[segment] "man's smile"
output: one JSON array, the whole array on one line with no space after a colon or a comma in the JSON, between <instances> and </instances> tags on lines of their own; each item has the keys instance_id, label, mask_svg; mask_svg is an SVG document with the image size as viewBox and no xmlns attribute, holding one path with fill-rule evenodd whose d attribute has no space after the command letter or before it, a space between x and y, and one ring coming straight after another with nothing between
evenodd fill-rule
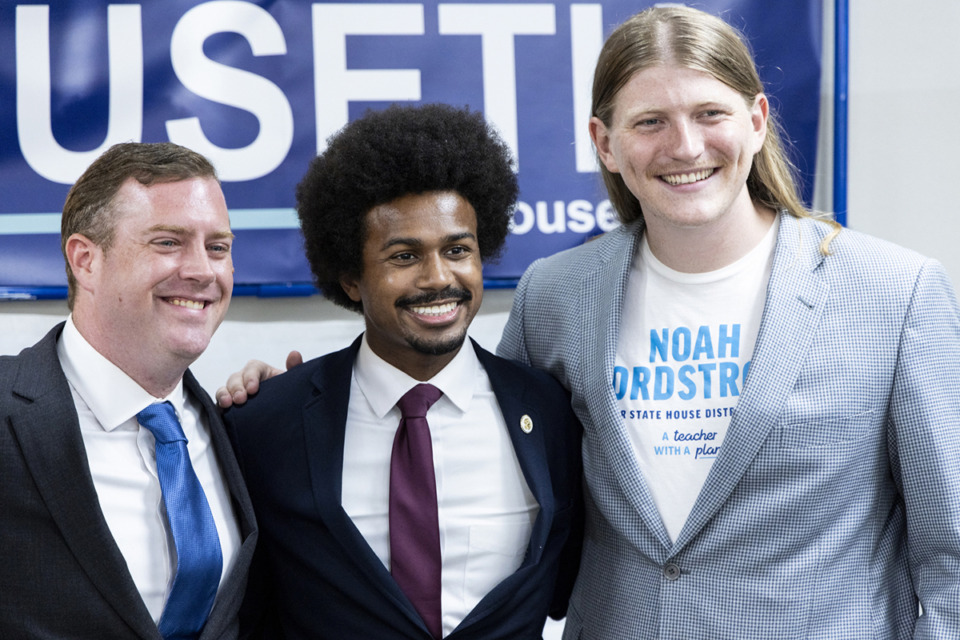
<instances>
[{"instance_id":1,"label":"man's smile","mask_svg":"<svg viewBox=\"0 0 960 640\"><path fill-rule=\"evenodd\" d=\"M706 179L713 175L716 170L714 167L707 169L703 169L686 173L676 174L665 174L660 176L663 180L672 186L676 186L688 184L701 181Z\"/></svg>"},{"instance_id":2,"label":"man's smile","mask_svg":"<svg viewBox=\"0 0 960 640\"><path fill-rule=\"evenodd\" d=\"M459 302L449 302L442 304L438 304L427 306L412 306L408 308L417 315L430 316L440 316L448 314L454 311L459 304Z\"/></svg>"},{"instance_id":3,"label":"man's smile","mask_svg":"<svg viewBox=\"0 0 960 640\"><path fill-rule=\"evenodd\" d=\"M198 310L204 309L208 302L201 300L194 300L185 298L173 297L164 298L165 301L175 306Z\"/></svg>"}]
</instances>

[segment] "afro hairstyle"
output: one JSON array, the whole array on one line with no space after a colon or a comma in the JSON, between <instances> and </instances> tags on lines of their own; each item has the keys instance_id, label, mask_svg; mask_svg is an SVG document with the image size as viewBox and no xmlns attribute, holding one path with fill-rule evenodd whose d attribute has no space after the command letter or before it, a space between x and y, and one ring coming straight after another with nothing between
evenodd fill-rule
<instances>
[{"instance_id":1,"label":"afro hairstyle","mask_svg":"<svg viewBox=\"0 0 960 640\"><path fill-rule=\"evenodd\" d=\"M509 148L477 112L442 104L415 106L392 106L380 111L370 111L332 136L325 151L314 159L296 190L297 209L307 257L317 286L328 299L345 308L362 312L362 304L349 298L340 285L341 276L361 277L366 214L373 208L403 196L434 191L457 191L476 211L478 243L483 262L497 257L505 241L519 189Z\"/></svg>"}]
</instances>

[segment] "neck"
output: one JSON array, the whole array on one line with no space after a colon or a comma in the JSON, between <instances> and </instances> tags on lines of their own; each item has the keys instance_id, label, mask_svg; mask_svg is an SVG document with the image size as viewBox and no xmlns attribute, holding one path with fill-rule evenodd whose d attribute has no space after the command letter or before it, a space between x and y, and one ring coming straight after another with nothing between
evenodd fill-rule
<instances>
[{"instance_id":1,"label":"neck","mask_svg":"<svg viewBox=\"0 0 960 640\"><path fill-rule=\"evenodd\" d=\"M726 216L710 224L686 227L674 226L654 221L646 224L645 231L651 251L658 260L673 270L685 273L702 273L717 270L735 262L744 256L760 243L776 218L776 212L766 207L751 204L749 211L743 216Z\"/></svg>"},{"instance_id":2,"label":"neck","mask_svg":"<svg viewBox=\"0 0 960 640\"><path fill-rule=\"evenodd\" d=\"M161 361L146 359L142 345L129 345L112 339L102 339L104 332L98 330L82 312L78 314L76 307L72 315L77 329L90 346L122 371L152 396L159 398L166 397L175 390L192 361L188 361L171 354Z\"/></svg>"},{"instance_id":3,"label":"neck","mask_svg":"<svg viewBox=\"0 0 960 640\"><path fill-rule=\"evenodd\" d=\"M390 362L390 364L399 369L411 377L421 382L427 381L431 379L446 367L453 359L459 351L459 348L452 353L441 355L431 355L423 354L422 356L409 359L401 363Z\"/></svg>"}]
</instances>

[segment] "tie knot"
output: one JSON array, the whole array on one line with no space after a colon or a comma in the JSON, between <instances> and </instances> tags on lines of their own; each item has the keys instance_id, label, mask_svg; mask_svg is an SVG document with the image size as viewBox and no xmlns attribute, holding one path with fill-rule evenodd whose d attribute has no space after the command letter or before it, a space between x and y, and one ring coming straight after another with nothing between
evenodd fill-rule
<instances>
[{"instance_id":1,"label":"tie knot","mask_svg":"<svg viewBox=\"0 0 960 640\"><path fill-rule=\"evenodd\" d=\"M138 422L153 434L157 442L168 443L187 440L172 405L168 402L152 404L137 414Z\"/></svg>"},{"instance_id":2,"label":"tie knot","mask_svg":"<svg viewBox=\"0 0 960 640\"><path fill-rule=\"evenodd\" d=\"M428 410L442 395L441 391L433 385L422 383L415 386L400 398L397 404L401 411L403 418L420 417L425 417Z\"/></svg>"}]
</instances>

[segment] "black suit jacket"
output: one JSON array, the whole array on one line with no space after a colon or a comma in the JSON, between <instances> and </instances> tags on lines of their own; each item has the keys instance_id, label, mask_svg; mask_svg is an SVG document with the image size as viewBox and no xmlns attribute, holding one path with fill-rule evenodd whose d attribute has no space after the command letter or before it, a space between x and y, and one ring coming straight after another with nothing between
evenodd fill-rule
<instances>
[{"instance_id":1,"label":"black suit jacket","mask_svg":"<svg viewBox=\"0 0 960 640\"><path fill-rule=\"evenodd\" d=\"M226 411L225 420L250 490L261 531L250 587L242 627L253 636L322 639L430 639L422 620L341 506L343 446L353 365L361 339L350 347L309 362L263 384L258 395L243 406ZM582 430L571 409L567 392L549 375L497 357L474 345L481 363L489 376L527 482L540 507L521 568L489 592L450 636L451 640L540 638L548 611L561 618L578 565L582 521L580 440ZM520 429L523 415L531 416L535 428L528 434Z\"/></svg>"},{"instance_id":2,"label":"black suit jacket","mask_svg":"<svg viewBox=\"0 0 960 640\"><path fill-rule=\"evenodd\" d=\"M90 473L73 399L56 353L56 341L63 327L60 323L37 344L14 357L0 357L0 571L0 638L19 638L160 639L160 635L137 590L102 513ZM252 507L215 405L188 371L183 380L189 392L202 401L221 470L225 476L239 522L242 544L234 567L221 587L201 640L236 638L238 629L237 616L257 535Z\"/></svg>"}]
</instances>

